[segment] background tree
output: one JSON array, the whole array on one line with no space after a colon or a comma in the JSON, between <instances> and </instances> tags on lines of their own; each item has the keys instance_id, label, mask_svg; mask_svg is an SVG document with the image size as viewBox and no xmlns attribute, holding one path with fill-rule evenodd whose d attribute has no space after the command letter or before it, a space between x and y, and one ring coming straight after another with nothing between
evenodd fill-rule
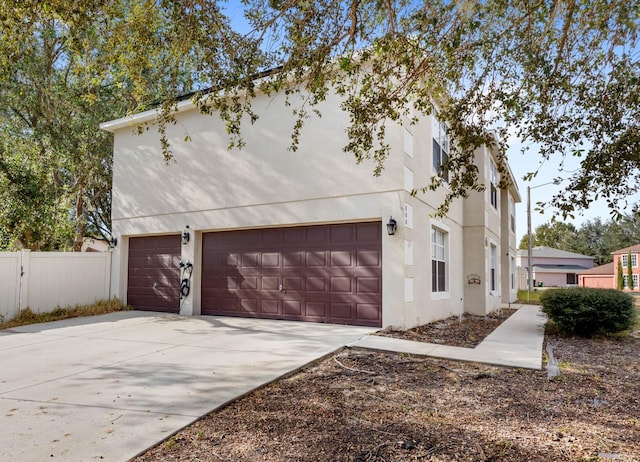
<instances>
[{"instance_id":1,"label":"background tree","mask_svg":"<svg viewBox=\"0 0 640 462\"><path fill-rule=\"evenodd\" d=\"M632 268L631 253L628 253L627 258L627 285L631 291L632 290L634 289L634 284L632 274L633 276Z\"/></svg>"},{"instance_id":2,"label":"background tree","mask_svg":"<svg viewBox=\"0 0 640 462\"><path fill-rule=\"evenodd\" d=\"M577 236L578 231L573 224L557 221L553 221L537 226L532 234L532 246L545 246L565 250L571 247ZM520 241L519 248L524 249L528 248L528 236L524 235Z\"/></svg>"},{"instance_id":3,"label":"background tree","mask_svg":"<svg viewBox=\"0 0 640 462\"><path fill-rule=\"evenodd\" d=\"M639 1L582 2L578 0L506 1L437 0L428 2L355 0L318 0L313 2L244 0L241 5L249 27L242 35L234 30L228 16L234 5L208 0L75 1L57 0L0 1L0 86L14 78L13 97L21 84L44 114L37 114L37 124L25 123L27 134L33 130L33 146L25 150L48 159L68 158L67 168L78 160L77 154L93 148L87 138L71 144L55 136L56 120L47 113L62 110L71 115L87 110L103 98L105 89L113 87L116 98L125 95L129 112L159 106L156 126L165 159L172 155L164 133L179 99L188 92L203 112L218 114L225 122L232 146L242 145L242 122L256 123L250 99L258 92L286 94L296 119L291 126L293 150L305 123L331 90L343 96L342 108L350 118L344 150L357 160L372 159L375 175L382 174L389 149L385 136L388 124L412 124L418 116L436 112L448 124L452 141L450 155L444 167L449 173L442 214L454 199L485 187L474 163L474 148L484 144L494 144L499 153L498 171L506 173L505 144L511 132L526 144L534 143L542 158L578 156L582 167L570 173L571 181L551 202L565 215L587 206L595 197L605 197L614 212L639 185L640 165L640 68L638 44ZM87 185L79 170L64 172L65 182L33 169L33 181L48 182L58 192L75 183L85 192ZM36 42L42 45L42 81L31 87L15 72L34 59ZM20 130L5 129L3 154L5 171L15 166L14 145L29 143L12 139ZM440 188L445 180L438 174L427 180L422 191ZM57 210L64 207L55 192L41 202ZM75 89L71 99L49 97L68 85ZM87 212L72 205L73 215L82 222ZM84 225L73 222L76 237ZM17 188L9 174L2 179ZM37 141L36 129L47 136Z\"/></svg>"},{"instance_id":4,"label":"background tree","mask_svg":"<svg viewBox=\"0 0 640 462\"><path fill-rule=\"evenodd\" d=\"M575 240L569 244L567 248L574 252L585 255L594 256L596 265L601 265L612 261L611 252L625 246L617 246L616 240L612 238L610 234L615 222L611 221L603 222L600 218L596 218L583 223L580 227L577 232Z\"/></svg>"},{"instance_id":5,"label":"background tree","mask_svg":"<svg viewBox=\"0 0 640 462\"><path fill-rule=\"evenodd\" d=\"M124 113L127 107L123 89L113 92L114 88L93 79L91 73L92 62L101 59L100 43L104 40L90 30L70 36L68 23L52 16L24 26L19 42L10 42L17 56L10 66L5 63L0 81L0 94L4 103L0 109L0 243L4 248L55 249L80 249L84 236L107 237L110 233L110 203L112 143L110 137L97 128L100 122ZM2 34L1 42L5 47L12 37ZM76 51L80 45L85 48L81 54Z\"/></svg>"},{"instance_id":6,"label":"background tree","mask_svg":"<svg viewBox=\"0 0 640 462\"><path fill-rule=\"evenodd\" d=\"M538 226L532 234L533 246L542 245L584 255L594 256L595 265L602 265L612 261L611 252L640 243L640 214L635 212L631 214L621 214L617 220L602 221L599 217L585 222L578 229L570 223L554 221ZM527 249L527 237L525 234L519 244L519 249Z\"/></svg>"}]
</instances>

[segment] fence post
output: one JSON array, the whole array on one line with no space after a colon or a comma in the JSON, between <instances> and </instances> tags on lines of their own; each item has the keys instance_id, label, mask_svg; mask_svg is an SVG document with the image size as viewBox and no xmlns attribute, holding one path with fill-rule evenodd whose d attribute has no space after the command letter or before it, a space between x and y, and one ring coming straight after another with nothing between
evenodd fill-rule
<instances>
[{"instance_id":1,"label":"fence post","mask_svg":"<svg viewBox=\"0 0 640 462\"><path fill-rule=\"evenodd\" d=\"M19 312L28 307L29 305L29 292L30 260L30 249L23 249L20 253L20 263L19 267L20 275L20 285L19 308Z\"/></svg>"},{"instance_id":2,"label":"fence post","mask_svg":"<svg viewBox=\"0 0 640 462\"><path fill-rule=\"evenodd\" d=\"M104 276L105 274L104 281L105 281L104 288L104 294L103 299L111 299L111 268L112 252L106 252L105 261Z\"/></svg>"}]
</instances>

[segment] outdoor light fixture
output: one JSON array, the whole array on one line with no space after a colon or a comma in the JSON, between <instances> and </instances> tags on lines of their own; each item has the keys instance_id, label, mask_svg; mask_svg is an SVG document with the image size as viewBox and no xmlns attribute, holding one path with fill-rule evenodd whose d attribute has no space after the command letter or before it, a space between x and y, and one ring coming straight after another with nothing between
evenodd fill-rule
<instances>
[{"instance_id":1,"label":"outdoor light fixture","mask_svg":"<svg viewBox=\"0 0 640 462\"><path fill-rule=\"evenodd\" d=\"M182 239L182 244L185 245L190 241L190 234L188 230L189 228L188 224L183 232L181 237Z\"/></svg>"},{"instance_id":2,"label":"outdoor light fixture","mask_svg":"<svg viewBox=\"0 0 640 462\"><path fill-rule=\"evenodd\" d=\"M110 250L114 249L117 246L118 240L116 237L111 237L111 238L108 242L109 248Z\"/></svg>"},{"instance_id":3,"label":"outdoor light fixture","mask_svg":"<svg viewBox=\"0 0 640 462\"><path fill-rule=\"evenodd\" d=\"M391 217L390 217L389 221L386 226L387 226L387 231L389 235L395 235L395 233L397 229L397 224L396 220Z\"/></svg>"}]
</instances>

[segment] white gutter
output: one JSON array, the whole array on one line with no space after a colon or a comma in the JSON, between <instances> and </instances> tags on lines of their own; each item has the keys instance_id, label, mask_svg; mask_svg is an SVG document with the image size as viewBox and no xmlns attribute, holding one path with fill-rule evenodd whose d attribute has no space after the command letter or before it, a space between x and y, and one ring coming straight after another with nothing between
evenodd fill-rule
<instances>
[{"instance_id":1,"label":"white gutter","mask_svg":"<svg viewBox=\"0 0 640 462\"><path fill-rule=\"evenodd\" d=\"M148 122L152 122L156 120L159 114L159 109L155 108L150 110L135 114L134 114L110 121L104 122L99 125L100 129L113 133L118 130L124 128L131 128ZM175 111L172 113L179 113L194 109L197 106L190 100L181 101L177 103Z\"/></svg>"}]
</instances>

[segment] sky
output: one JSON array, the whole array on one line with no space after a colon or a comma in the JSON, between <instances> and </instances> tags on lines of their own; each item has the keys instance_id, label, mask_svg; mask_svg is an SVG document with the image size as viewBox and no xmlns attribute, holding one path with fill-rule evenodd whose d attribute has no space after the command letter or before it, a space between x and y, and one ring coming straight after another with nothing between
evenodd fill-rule
<instances>
[{"instance_id":1,"label":"sky","mask_svg":"<svg viewBox=\"0 0 640 462\"><path fill-rule=\"evenodd\" d=\"M537 210L536 202L547 202L568 183L552 184L554 178L570 178L570 173L563 174L559 168L560 158L546 160L540 167L541 158L534 148L523 155L521 151L522 145L517 139L512 139L507 153L510 165L518 186L522 201L516 205L516 226L517 246L520 242L521 238L527 234L527 186L531 186L531 229L533 234L537 226L550 222L554 213L555 209L547 208L542 213ZM605 200L600 200L591 204L589 208L582 212L576 212L574 219L567 218L566 222L572 223L578 228L586 221L600 218L603 222L611 220L610 211ZM571 171L579 167L579 159L569 156L565 161L565 171ZM525 182L522 177L529 172L537 170L539 166L538 174L531 182ZM636 195L635 201L628 201L631 203L640 201L640 195ZM631 206L626 211L622 209L622 213L631 213ZM555 219L559 221L566 221L559 215Z\"/></svg>"}]
</instances>

